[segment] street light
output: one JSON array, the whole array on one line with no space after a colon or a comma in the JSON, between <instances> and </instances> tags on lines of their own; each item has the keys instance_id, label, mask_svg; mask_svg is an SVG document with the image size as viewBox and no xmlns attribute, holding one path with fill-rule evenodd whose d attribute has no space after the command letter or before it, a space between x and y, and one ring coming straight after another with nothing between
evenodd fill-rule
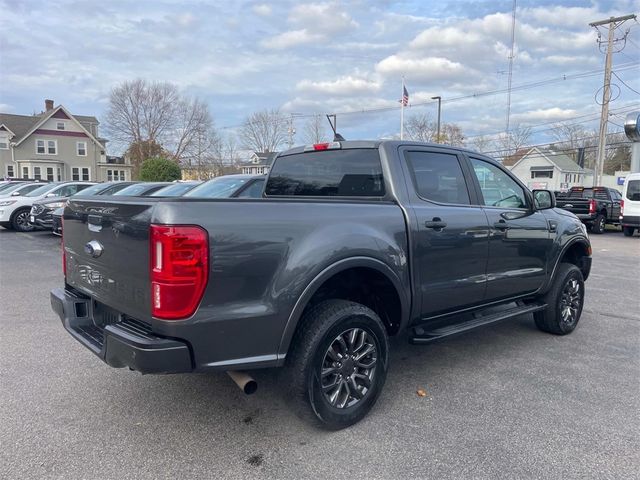
<instances>
[{"instance_id":1,"label":"street light","mask_svg":"<svg viewBox=\"0 0 640 480\"><path fill-rule=\"evenodd\" d=\"M435 96L430 98L438 101L438 106L437 125L437 137L436 143L440 143L440 131L441 111L441 96Z\"/></svg>"}]
</instances>

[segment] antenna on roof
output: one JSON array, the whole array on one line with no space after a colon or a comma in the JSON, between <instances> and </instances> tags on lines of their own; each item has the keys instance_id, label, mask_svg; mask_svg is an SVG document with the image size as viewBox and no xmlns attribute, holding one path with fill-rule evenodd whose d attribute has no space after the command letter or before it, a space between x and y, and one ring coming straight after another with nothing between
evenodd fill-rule
<instances>
[{"instance_id":1,"label":"antenna on roof","mask_svg":"<svg viewBox=\"0 0 640 480\"><path fill-rule=\"evenodd\" d=\"M338 133L336 129L337 127L337 115L335 114L327 114L326 117L329 122L334 135L333 142L340 141L345 141L345 139L342 135Z\"/></svg>"}]
</instances>

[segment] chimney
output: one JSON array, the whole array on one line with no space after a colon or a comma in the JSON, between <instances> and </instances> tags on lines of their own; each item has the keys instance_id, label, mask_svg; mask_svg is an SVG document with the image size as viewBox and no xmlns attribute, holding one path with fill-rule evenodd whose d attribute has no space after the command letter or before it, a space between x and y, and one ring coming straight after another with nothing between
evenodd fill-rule
<instances>
[{"instance_id":1,"label":"chimney","mask_svg":"<svg viewBox=\"0 0 640 480\"><path fill-rule=\"evenodd\" d=\"M45 102L45 112L47 112L53 109L54 107L54 101L50 99L46 99Z\"/></svg>"}]
</instances>

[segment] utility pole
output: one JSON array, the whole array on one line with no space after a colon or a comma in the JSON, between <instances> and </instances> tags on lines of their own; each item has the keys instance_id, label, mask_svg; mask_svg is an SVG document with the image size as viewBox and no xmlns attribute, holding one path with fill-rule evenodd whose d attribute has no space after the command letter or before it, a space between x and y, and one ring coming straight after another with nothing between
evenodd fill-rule
<instances>
[{"instance_id":1,"label":"utility pole","mask_svg":"<svg viewBox=\"0 0 640 480\"><path fill-rule=\"evenodd\" d=\"M602 26L608 25L608 36L605 63L605 69L603 90L601 116L600 121L598 151L593 180L593 187L601 184L605 157L607 126L608 126L609 104L611 97L611 92L610 87L611 81L612 59L613 53L612 48L615 42L621 40L614 37L615 30L626 21L632 19L636 19L634 14L618 17L611 17L608 19L595 22L588 24L592 27L597 29ZM598 32L598 42L601 43L600 36ZM627 31L622 39L626 38L628 31Z\"/></svg>"},{"instance_id":2,"label":"utility pole","mask_svg":"<svg viewBox=\"0 0 640 480\"><path fill-rule=\"evenodd\" d=\"M433 96L435 97L431 97L431 99L439 101L438 102L437 123L437 130L436 143L440 143L441 120L441 96Z\"/></svg>"},{"instance_id":3,"label":"utility pole","mask_svg":"<svg viewBox=\"0 0 640 480\"><path fill-rule=\"evenodd\" d=\"M511 101L512 80L515 43L516 12L517 4L517 0L513 0L512 12L511 35L511 39L509 59L508 76L507 99L506 124L506 143L507 151L504 156L508 156L510 153L510 123Z\"/></svg>"}]
</instances>

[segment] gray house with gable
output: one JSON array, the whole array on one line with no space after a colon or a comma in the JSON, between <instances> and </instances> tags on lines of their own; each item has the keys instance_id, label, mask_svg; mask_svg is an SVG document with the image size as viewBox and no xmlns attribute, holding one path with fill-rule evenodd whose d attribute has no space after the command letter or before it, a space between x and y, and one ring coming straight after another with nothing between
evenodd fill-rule
<instances>
[{"instance_id":1,"label":"gray house with gable","mask_svg":"<svg viewBox=\"0 0 640 480\"><path fill-rule=\"evenodd\" d=\"M45 111L34 115L20 115L0 113L0 177L9 178L32 178L50 181L81 180L90 181L131 180L131 165L122 161L106 155L106 139L101 138L98 131L99 123L95 116L72 115L62 104L55 107L52 100L45 100Z\"/></svg>"}]
</instances>

